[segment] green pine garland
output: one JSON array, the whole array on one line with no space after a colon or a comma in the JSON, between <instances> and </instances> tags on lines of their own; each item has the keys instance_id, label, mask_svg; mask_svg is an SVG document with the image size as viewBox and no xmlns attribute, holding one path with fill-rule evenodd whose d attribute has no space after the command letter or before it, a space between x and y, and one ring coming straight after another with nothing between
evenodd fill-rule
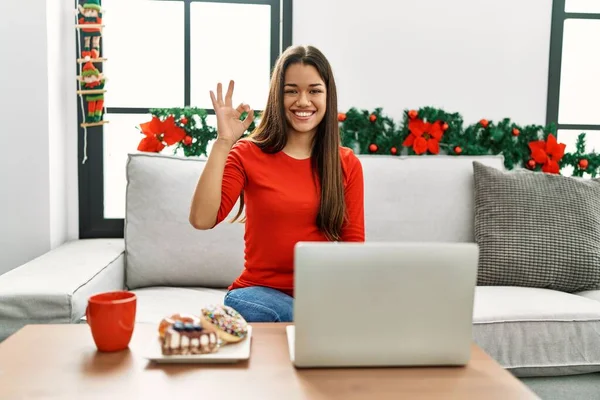
<instances>
[{"instance_id":1,"label":"green pine garland","mask_svg":"<svg viewBox=\"0 0 600 400\"><path fill-rule=\"evenodd\" d=\"M576 153L567 153L562 160L563 164L561 167L566 165L574 167L573 176L581 177L586 172L590 173L592 177L596 177L596 176L600 169L600 154L596 153L586 153L585 148L586 148L585 141L585 133L581 133L578 137L576 144ZM581 165L582 163L587 164L583 169Z\"/></svg>"},{"instance_id":2,"label":"green pine garland","mask_svg":"<svg viewBox=\"0 0 600 400\"><path fill-rule=\"evenodd\" d=\"M462 115L430 107L424 107L417 110L404 110L402 121L398 124L378 108L371 112L354 108L338 115L343 146L349 147L359 154L417 155L412 146L404 145L409 133L410 120L417 119L432 123L439 121L444 128L443 134L439 142L439 153L453 155L503 155L507 169L524 168L539 171L543 167L533 161L529 144L535 141L547 141L550 134L557 136L555 124L521 126L507 118L496 122L483 119L476 123L463 127ZM186 157L207 156L207 144L218 137L216 127L209 125L206 121L208 114L204 109L186 107L184 108L158 108L150 110L151 114L163 120L172 115L179 126L183 128L191 140L178 142L175 146L174 153L181 149ZM578 138L575 152L565 154L559 162L560 168L573 167L573 176L583 176L586 172L595 178L600 171L600 154L586 152L585 133L581 133ZM244 135L245 137L257 127L254 121ZM255 121L261 116L256 111ZM422 154L432 154L429 150ZM247 117L245 112L240 119Z\"/></svg>"},{"instance_id":3,"label":"green pine garland","mask_svg":"<svg viewBox=\"0 0 600 400\"><path fill-rule=\"evenodd\" d=\"M172 150L175 155L179 149L183 150L183 154L187 157L191 157L208 156L207 151L207 147L209 143L217 138L217 128L210 125L206 121L208 114L206 110L193 107L186 107L184 108L157 108L149 110L151 114L163 120L172 115L177 122L185 131L187 136L191 137L191 144L186 144L185 141L178 142ZM244 135L245 137L256 128L254 120ZM247 113L243 112L240 118L242 120L246 117ZM259 113L255 112L255 120L259 117Z\"/></svg>"},{"instance_id":4,"label":"green pine garland","mask_svg":"<svg viewBox=\"0 0 600 400\"><path fill-rule=\"evenodd\" d=\"M374 112L352 108L345 113L340 113L338 117L343 145L352 148L359 154L416 155L412 147L403 145L409 134L409 124L412 118L432 123L438 121L446 127L439 142L440 154L458 155L503 155L507 169L524 168L540 171L542 166L533 162L529 143L541 140L547 141L550 134L557 136L555 123L547 126L533 125L521 126L506 118L498 122L490 121L483 119L476 123L463 127L463 119L459 113L448 113L443 110L430 107L425 107L418 110L405 110L402 121L397 128L389 117L383 115L380 108L376 108ZM597 176L600 168L600 153L585 153L585 132L579 135L576 153L566 153L559 162L560 168L573 167L573 176L582 176L587 172L593 177ZM431 154L428 150L425 154Z\"/></svg>"}]
</instances>

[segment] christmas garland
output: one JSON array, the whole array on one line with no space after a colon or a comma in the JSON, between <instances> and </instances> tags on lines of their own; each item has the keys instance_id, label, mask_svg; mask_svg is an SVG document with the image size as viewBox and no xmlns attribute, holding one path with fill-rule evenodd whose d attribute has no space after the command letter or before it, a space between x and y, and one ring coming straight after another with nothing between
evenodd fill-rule
<instances>
[{"instance_id":1,"label":"christmas garland","mask_svg":"<svg viewBox=\"0 0 600 400\"><path fill-rule=\"evenodd\" d=\"M149 110L152 116L151 121L140 124L139 130L145 136L138 145L138 150L146 152L160 152L167 146L175 146L172 153L177 154L180 149L186 157L207 156L207 147L209 143L217 138L217 128L209 125L206 120L208 115L205 109L186 107L184 108L158 108ZM256 127L253 121L244 135L245 137ZM244 119L248 113L244 112L240 118ZM259 113L255 112L255 117L260 117Z\"/></svg>"},{"instance_id":2,"label":"christmas garland","mask_svg":"<svg viewBox=\"0 0 600 400\"><path fill-rule=\"evenodd\" d=\"M582 176L587 172L594 178L600 171L600 154L585 152L585 132L578 135L575 153L565 153L566 144L557 142L555 124L545 126L535 125L519 126L507 118L497 122L484 119L463 128L463 118L457 113L450 113L430 107L425 107L418 110L405 110L401 123L397 124L379 108L373 111L352 109L338 115L343 146L350 147L358 154L425 155L447 154L456 156L467 155L503 155L507 169L522 168L549 173L560 174L560 170L569 166L573 168L573 176ZM186 157L207 156L207 144L217 137L216 127L206 124L207 112L202 109L186 107L151 109L152 120L139 125L143 136L138 147L139 151L160 152L167 146L174 146L174 154L181 150ZM244 135L249 134L255 127L254 121ZM245 113L240 118L245 118Z\"/></svg>"},{"instance_id":3,"label":"christmas garland","mask_svg":"<svg viewBox=\"0 0 600 400\"><path fill-rule=\"evenodd\" d=\"M582 176L587 172L594 178L600 171L600 154L585 152L585 132L578 136L575 153L565 153L566 145L557 141L555 124L546 126L534 125L521 126L506 118L498 122L482 119L476 123L463 128L463 119L458 113L448 113L443 110L430 107L425 107L418 110L405 110L401 124L397 126L392 119L382 113L382 108L377 108L372 112L352 108L345 113L338 114L343 145L352 148L358 153L401 155L433 155L437 154L462 155L503 155L506 169L522 168L556 174L566 167L573 167L573 176Z\"/></svg>"}]
</instances>

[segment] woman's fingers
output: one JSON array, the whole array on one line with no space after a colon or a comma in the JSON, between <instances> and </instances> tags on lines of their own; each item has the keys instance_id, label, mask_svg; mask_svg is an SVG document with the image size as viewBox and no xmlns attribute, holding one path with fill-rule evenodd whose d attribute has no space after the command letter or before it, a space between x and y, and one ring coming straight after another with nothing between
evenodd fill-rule
<instances>
[{"instance_id":1,"label":"woman's fingers","mask_svg":"<svg viewBox=\"0 0 600 400\"><path fill-rule=\"evenodd\" d=\"M239 118L244 111L245 110L245 106L242 102L234 111L234 116L235 118Z\"/></svg>"},{"instance_id":2,"label":"woman's fingers","mask_svg":"<svg viewBox=\"0 0 600 400\"><path fill-rule=\"evenodd\" d=\"M254 119L254 110L250 109L247 116L246 117L243 122L244 127L247 129L249 128ZM250 107L248 106L247 106L248 108Z\"/></svg>"},{"instance_id":3,"label":"woman's fingers","mask_svg":"<svg viewBox=\"0 0 600 400\"><path fill-rule=\"evenodd\" d=\"M232 99L234 88L234 82L235 81L231 80L228 87L227 91L225 95L225 99L223 99L223 88L220 82L217 85L217 92L216 97L213 91L210 91L211 101L215 110L221 106L225 105L231 107L232 105ZM243 108L244 104L240 104L237 111L241 114L245 109ZM242 109L239 108L242 107Z\"/></svg>"},{"instance_id":4,"label":"woman's fingers","mask_svg":"<svg viewBox=\"0 0 600 400\"><path fill-rule=\"evenodd\" d=\"M222 89L222 84L220 83L218 83L217 88L217 101L219 105L223 104Z\"/></svg>"},{"instance_id":5,"label":"woman's fingers","mask_svg":"<svg viewBox=\"0 0 600 400\"><path fill-rule=\"evenodd\" d=\"M210 94L211 100L213 105L213 109L215 109L215 111L218 107L217 100L216 100L214 92L211 89Z\"/></svg>"},{"instance_id":6,"label":"woman's fingers","mask_svg":"<svg viewBox=\"0 0 600 400\"><path fill-rule=\"evenodd\" d=\"M225 99L225 105L230 106L232 106L232 98L234 87L234 81L232 80L230 80L228 88Z\"/></svg>"}]
</instances>

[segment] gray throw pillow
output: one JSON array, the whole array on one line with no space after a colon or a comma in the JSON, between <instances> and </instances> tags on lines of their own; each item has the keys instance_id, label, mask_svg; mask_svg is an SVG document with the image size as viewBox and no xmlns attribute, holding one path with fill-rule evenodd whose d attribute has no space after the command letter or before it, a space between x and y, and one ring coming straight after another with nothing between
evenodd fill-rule
<instances>
[{"instance_id":1,"label":"gray throw pillow","mask_svg":"<svg viewBox=\"0 0 600 400\"><path fill-rule=\"evenodd\" d=\"M600 179L587 179L555 175L525 170L501 171L474 161L475 215L475 239L480 249L478 286L519 286L544 288L568 292L596 289L600 287Z\"/></svg>"}]
</instances>

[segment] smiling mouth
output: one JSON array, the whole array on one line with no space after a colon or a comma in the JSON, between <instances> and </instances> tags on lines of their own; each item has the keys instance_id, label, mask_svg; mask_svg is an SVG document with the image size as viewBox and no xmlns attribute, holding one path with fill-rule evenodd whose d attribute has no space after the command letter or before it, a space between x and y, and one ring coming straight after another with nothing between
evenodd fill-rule
<instances>
[{"instance_id":1,"label":"smiling mouth","mask_svg":"<svg viewBox=\"0 0 600 400\"><path fill-rule=\"evenodd\" d=\"M293 113L298 119L302 119L303 120L308 119L315 114L315 111L293 111Z\"/></svg>"}]
</instances>

